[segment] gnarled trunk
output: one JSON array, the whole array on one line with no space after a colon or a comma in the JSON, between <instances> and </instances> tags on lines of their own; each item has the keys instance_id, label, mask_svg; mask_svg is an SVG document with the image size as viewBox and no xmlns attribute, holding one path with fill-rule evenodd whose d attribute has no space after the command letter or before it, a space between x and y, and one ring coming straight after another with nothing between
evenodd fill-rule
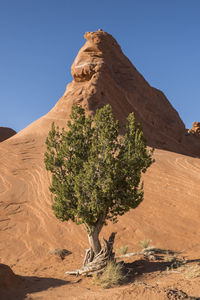
<instances>
[{"instance_id":1,"label":"gnarled trunk","mask_svg":"<svg viewBox=\"0 0 200 300\"><path fill-rule=\"evenodd\" d=\"M90 248L86 250L85 258L84 259L82 268L78 270L66 272L66 274L75 275L90 275L96 272L101 272L106 266L109 260L114 260L113 245L116 233L112 233L110 236L108 241L103 238L103 243L102 248L99 239L99 234L103 226L105 219L106 213L105 215L101 217L95 225L95 226L91 227L87 224L85 222L85 226L87 231Z\"/></svg>"},{"instance_id":2,"label":"gnarled trunk","mask_svg":"<svg viewBox=\"0 0 200 300\"><path fill-rule=\"evenodd\" d=\"M92 232L88 234L88 239L90 247L90 251L94 254L94 256L98 254L99 253L101 249L101 245L99 240L99 236L100 230L99 232L98 228L95 228Z\"/></svg>"},{"instance_id":3,"label":"gnarled trunk","mask_svg":"<svg viewBox=\"0 0 200 300\"><path fill-rule=\"evenodd\" d=\"M100 217L97 221L95 225L91 226L91 225L85 223L85 227L88 235L88 239L90 247L90 257L89 261L91 262L96 255L101 251L101 245L99 239L99 235L103 226L106 216L106 211L105 214Z\"/></svg>"},{"instance_id":4,"label":"gnarled trunk","mask_svg":"<svg viewBox=\"0 0 200 300\"><path fill-rule=\"evenodd\" d=\"M85 223L85 227L88 235L88 239L90 247L90 248L86 250L85 259L84 257L83 266L84 266L88 263L92 262L94 258L98 255L102 248L99 239L99 235L102 228L105 220L105 216L103 216L96 222L95 226L91 226Z\"/></svg>"},{"instance_id":5,"label":"gnarled trunk","mask_svg":"<svg viewBox=\"0 0 200 300\"><path fill-rule=\"evenodd\" d=\"M70 271L66 272L66 274L79 276L77 275L86 275L86 276L101 272L105 268L109 260L114 260L113 246L116 232L115 234L114 231L110 236L108 241L103 238L103 243L102 247L100 251L97 255L93 256L92 260L90 259L91 251L89 248L86 252L86 254L85 259L82 268L74 271ZM89 258L88 260L88 256L89 254Z\"/></svg>"}]
</instances>

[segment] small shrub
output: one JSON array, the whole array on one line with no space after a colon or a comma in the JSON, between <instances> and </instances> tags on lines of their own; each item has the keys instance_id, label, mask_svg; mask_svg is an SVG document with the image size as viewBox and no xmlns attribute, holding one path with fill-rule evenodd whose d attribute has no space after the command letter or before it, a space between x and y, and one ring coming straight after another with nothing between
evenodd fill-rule
<instances>
[{"instance_id":1,"label":"small shrub","mask_svg":"<svg viewBox=\"0 0 200 300\"><path fill-rule=\"evenodd\" d=\"M127 253L128 249L128 245L123 245L125 246L121 246L121 247L117 249L117 252L123 255L125 255Z\"/></svg>"},{"instance_id":2,"label":"small shrub","mask_svg":"<svg viewBox=\"0 0 200 300\"><path fill-rule=\"evenodd\" d=\"M140 242L140 246L144 249L148 248L149 244L150 244L151 240L145 239L146 240L141 240Z\"/></svg>"},{"instance_id":3,"label":"small shrub","mask_svg":"<svg viewBox=\"0 0 200 300\"><path fill-rule=\"evenodd\" d=\"M116 264L115 262L109 261L106 267L101 274L95 274L94 277L94 282L104 288L109 288L119 284L123 282L124 281L126 276L123 273L123 266L120 264Z\"/></svg>"}]
</instances>

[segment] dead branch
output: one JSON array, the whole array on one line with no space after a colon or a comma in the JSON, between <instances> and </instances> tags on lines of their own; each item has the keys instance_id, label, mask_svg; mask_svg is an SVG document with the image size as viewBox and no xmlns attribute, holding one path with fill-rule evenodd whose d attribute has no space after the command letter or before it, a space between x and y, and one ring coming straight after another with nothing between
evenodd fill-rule
<instances>
[{"instance_id":1,"label":"dead branch","mask_svg":"<svg viewBox=\"0 0 200 300\"><path fill-rule=\"evenodd\" d=\"M142 251L138 252L133 252L122 255L116 257L116 259L128 258L129 257L143 255L146 257L155 256L153 255L160 254L164 254L173 253L173 254L176 252L169 252L169 250L162 249L153 247L147 247L149 248L144 248Z\"/></svg>"}]
</instances>

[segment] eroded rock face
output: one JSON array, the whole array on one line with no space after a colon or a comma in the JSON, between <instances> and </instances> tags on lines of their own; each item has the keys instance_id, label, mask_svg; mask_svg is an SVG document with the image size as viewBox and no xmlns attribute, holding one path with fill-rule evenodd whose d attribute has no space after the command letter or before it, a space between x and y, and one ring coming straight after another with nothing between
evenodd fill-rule
<instances>
[{"instance_id":1,"label":"eroded rock face","mask_svg":"<svg viewBox=\"0 0 200 300\"><path fill-rule=\"evenodd\" d=\"M16 130L15 132L13 129L6 127L0 127L0 142L1 142L7 139L16 134Z\"/></svg>"},{"instance_id":2,"label":"eroded rock face","mask_svg":"<svg viewBox=\"0 0 200 300\"><path fill-rule=\"evenodd\" d=\"M199 137L200 137L200 122L194 122L192 126L192 130L191 128L188 132L193 135Z\"/></svg>"},{"instance_id":3,"label":"eroded rock face","mask_svg":"<svg viewBox=\"0 0 200 300\"><path fill-rule=\"evenodd\" d=\"M30 136L34 139L39 136L44 141L53 121L61 127L65 127L70 115L72 104L80 104L85 108L87 113L94 115L96 109L101 107L108 103L112 106L116 118L120 121L122 126L125 122L127 117L131 112L135 112L136 121L142 123L145 136L149 146L180 153L200 157L200 144L195 135L188 134L184 124L176 111L161 91L149 85L148 83L123 53L120 47L114 38L109 34L101 30L94 32L87 32L85 35L86 43L80 50L71 68L73 78L72 82L68 84L64 94L52 110L43 117L36 121L20 132L17 136Z\"/></svg>"},{"instance_id":4,"label":"eroded rock face","mask_svg":"<svg viewBox=\"0 0 200 300\"><path fill-rule=\"evenodd\" d=\"M96 109L103 106L108 103L112 106L115 115L122 125L125 123L126 118L130 112L134 112L137 121L142 123L144 132L149 145L158 148L178 152L185 154L200 155L200 145L193 145L193 141L189 141L185 133L186 129L176 110L172 106L163 93L159 90L150 86L148 83L123 53L120 47L114 38L109 34L101 30L94 32L87 32L85 35L86 43L80 50L71 68L72 75L74 79L68 86L64 95L48 115L48 117L59 120L60 119L68 119L72 104L80 104L85 107L88 113L94 114Z\"/></svg>"}]
</instances>

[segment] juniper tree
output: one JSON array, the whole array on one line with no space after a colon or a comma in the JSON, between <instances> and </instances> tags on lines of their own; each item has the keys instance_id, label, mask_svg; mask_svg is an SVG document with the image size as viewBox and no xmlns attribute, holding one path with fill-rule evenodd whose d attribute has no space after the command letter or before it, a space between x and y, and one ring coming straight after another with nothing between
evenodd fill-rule
<instances>
[{"instance_id":1,"label":"juniper tree","mask_svg":"<svg viewBox=\"0 0 200 300\"><path fill-rule=\"evenodd\" d=\"M131 209L135 209L143 199L143 183L141 183L141 176L153 162L152 156L153 150L148 150L146 144L141 126L135 122L134 114L132 113L128 116L123 137L119 136L119 122L114 119L111 106L107 105L102 108L97 110L93 121L90 115L87 117L83 108L79 106L72 106L71 118L67 125L67 130L63 129L61 130L53 124L46 141L47 151L45 154L45 163L46 169L52 173L52 181L50 187L53 200L52 207L56 217L63 221L71 220L77 224L84 224L88 236L92 258L101 251L101 245L99 241L99 234L103 226L107 224L107 221L117 222L117 217L122 215Z\"/></svg>"}]
</instances>

